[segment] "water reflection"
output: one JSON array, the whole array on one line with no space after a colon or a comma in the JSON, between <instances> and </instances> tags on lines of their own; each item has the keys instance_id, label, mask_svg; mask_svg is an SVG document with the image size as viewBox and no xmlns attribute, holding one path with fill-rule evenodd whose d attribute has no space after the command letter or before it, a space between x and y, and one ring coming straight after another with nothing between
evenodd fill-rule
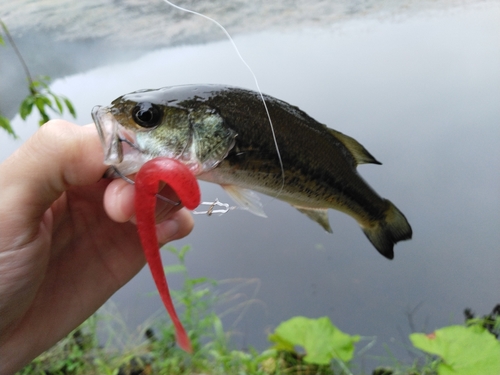
<instances>
[{"instance_id":1,"label":"water reflection","mask_svg":"<svg viewBox=\"0 0 500 375\"><path fill-rule=\"evenodd\" d=\"M243 335L240 345L266 346L266 330L295 315L314 317L327 315L345 332L378 337L379 344L369 354L386 356L382 343L387 343L396 356L406 356L404 337L409 331L406 313L422 303L414 319L418 329L430 330L443 325L462 321L461 310L468 305L479 313L486 313L500 300L499 286L500 160L500 105L500 7L496 4L483 9L472 8L432 17L415 17L400 23L369 21L348 23L340 30L314 30L238 36L236 42L259 78L263 91L300 107L318 120L359 140L383 165L360 166L359 171L381 195L390 199L406 214L414 230L414 240L396 245L394 262L386 261L373 249L352 219L336 212L329 213L334 235L328 235L317 225L284 203L264 197L267 220L239 211L233 211L223 216L197 217L194 233L176 245L191 244L194 248L187 262L191 275L216 278L257 278L262 282L258 296L264 305L254 305L237 328ZM226 41L213 44L156 51L130 63L101 68L57 81L53 88L71 98L77 106L81 123L90 122L90 110L94 104L107 104L116 97L130 91L184 83L222 83L254 88L251 78ZM112 298L124 308L127 319L133 326L161 308L161 300L146 296L154 287L147 270L143 271ZM202 183L203 200L231 201L218 186ZM15 119L14 125L24 138L36 128L36 121L26 125ZM2 159L18 146L1 133Z\"/></svg>"}]
</instances>

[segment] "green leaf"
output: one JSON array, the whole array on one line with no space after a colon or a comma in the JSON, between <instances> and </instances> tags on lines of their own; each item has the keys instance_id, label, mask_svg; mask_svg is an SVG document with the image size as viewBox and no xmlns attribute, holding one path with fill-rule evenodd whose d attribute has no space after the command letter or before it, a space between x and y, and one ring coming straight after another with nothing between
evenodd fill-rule
<instances>
[{"instance_id":1,"label":"green leaf","mask_svg":"<svg viewBox=\"0 0 500 375\"><path fill-rule=\"evenodd\" d=\"M37 90L38 88L42 88L48 90L51 79L49 76L39 76L37 80L32 81L32 87Z\"/></svg>"},{"instance_id":2,"label":"green leaf","mask_svg":"<svg viewBox=\"0 0 500 375\"><path fill-rule=\"evenodd\" d=\"M12 137L16 139L18 138L11 126L9 119L4 116L0 114L0 127L7 131L7 133L11 135Z\"/></svg>"},{"instance_id":3,"label":"green leaf","mask_svg":"<svg viewBox=\"0 0 500 375\"><path fill-rule=\"evenodd\" d=\"M176 247L169 245L167 246L165 246L160 249L162 250L166 250L175 255L178 256L178 251Z\"/></svg>"},{"instance_id":4,"label":"green leaf","mask_svg":"<svg viewBox=\"0 0 500 375\"><path fill-rule=\"evenodd\" d=\"M170 274L186 272L186 268L184 265L178 264L173 265L165 266L164 269L165 273Z\"/></svg>"},{"instance_id":5,"label":"green leaf","mask_svg":"<svg viewBox=\"0 0 500 375\"><path fill-rule=\"evenodd\" d=\"M22 119L25 120L31 114L35 99L32 95L26 97L23 101L20 106L19 113Z\"/></svg>"},{"instance_id":6,"label":"green leaf","mask_svg":"<svg viewBox=\"0 0 500 375\"><path fill-rule=\"evenodd\" d=\"M30 89L32 89L36 91L38 91L38 89L41 85L41 82L36 80L34 81L32 81L30 85Z\"/></svg>"},{"instance_id":7,"label":"green leaf","mask_svg":"<svg viewBox=\"0 0 500 375\"><path fill-rule=\"evenodd\" d=\"M51 94L55 102L58 109L58 113L61 114L63 113L63 106L61 102L61 99L56 95L52 93Z\"/></svg>"},{"instance_id":8,"label":"green leaf","mask_svg":"<svg viewBox=\"0 0 500 375\"><path fill-rule=\"evenodd\" d=\"M35 104L37 107L42 117L44 112L46 115L45 106L46 106L52 109L53 109L52 104L52 103L48 97L42 95L38 95L35 99Z\"/></svg>"},{"instance_id":9,"label":"green leaf","mask_svg":"<svg viewBox=\"0 0 500 375\"><path fill-rule=\"evenodd\" d=\"M2 36L0 34L0 45L5 45L5 42Z\"/></svg>"},{"instance_id":10,"label":"green leaf","mask_svg":"<svg viewBox=\"0 0 500 375\"><path fill-rule=\"evenodd\" d=\"M41 126L50 120L50 118L45 111L46 110L40 110L41 119L39 121L39 126Z\"/></svg>"},{"instance_id":11,"label":"green leaf","mask_svg":"<svg viewBox=\"0 0 500 375\"><path fill-rule=\"evenodd\" d=\"M225 338L226 336L224 331L222 322L218 316L214 314L213 321L213 327L216 337L220 340L225 340Z\"/></svg>"},{"instance_id":12,"label":"green leaf","mask_svg":"<svg viewBox=\"0 0 500 375\"><path fill-rule=\"evenodd\" d=\"M190 282L192 286L199 285L197 284L202 284L210 281L210 279L206 277L201 277L199 278L193 278L189 279Z\"/></svg>"},{"instance_id":13,"label":"green leaf","mask_svg":"<svg viewBox=\"0 0 500 375\"><path fill-rule=\"evenodd\" d=\"M297 345L302 346L306 352L304 359L307 362L322 365L327 365L335 358L347 362L353 358L354 352L354 345L359 339L359 335L352 336L342 332L337 327L333 325L328 317L313 319L299 316L290 319L280 324L273 333L268 338L275 343L275 348L279 350L286 350L291 351Z\"/></svg>"},{"instance_id":14,"label":"green leaf","mask_svg":"<svg viewBox=\"0 0 500 375\"><path fill-rule=\"evenodd\" d=\"M433 333L428 335L420 333L415 333L410 335L410 339L415 347L429 353L437 355L442 358L443 362L438 365L438 374L441 375L500 375L500 342L490 333L482 327L478 326L449 326L437 330Z\"/></svg>"},{"instance_id":15,"label":"green leaf","mask_svg":"<svg viewBox=\"0 0 500 375\"><path fill-rule=\"evenodd\" d=\"M183 260L184 259L186 254L191 248L189 245L185 245L180 249L179 254L179 259Z\"/></svg>"},{"instance_id":16,"label":"green leaf","mask_svg":"<svg viewBox=\"0 0 500 375\"><path fill-rule=\"evenodd\" d=\"M73 105L70 100L64 97L62 98L71 115L74 117L72 118L76 118L76 112L73 106Z\"/></svg>"},{"instance_id":17,"label":"green leaf","mask_svg":"<svg viewBox=\"0 0 500 375\"><path fill-rule=\"evenodd\" d=\"M51 81L51 77L47 75L40 75L38 78L42 85L45 87L49 85Z\"/></svg>"},{"instance_id":18,"label":"green leaf","mask_svg":"<svg viewBox=\"0 0 500 375\"><path fill-rule=\"evenodd\" d=\"M293 352L294 350L294 344L287 340L283 338L283 337L276 333L272 333L268 335L268 339L276 344L273 347L274 349L288 351Z\"/></svg>"}]
</instances>

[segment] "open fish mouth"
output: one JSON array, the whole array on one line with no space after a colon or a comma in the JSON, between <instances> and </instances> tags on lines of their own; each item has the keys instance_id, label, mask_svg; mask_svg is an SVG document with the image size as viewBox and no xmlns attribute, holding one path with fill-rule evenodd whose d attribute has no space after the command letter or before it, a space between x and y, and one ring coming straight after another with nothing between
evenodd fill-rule
<instances>
[{"instance_id":1,"label":"open fish mouth","mask_svg":"<svg viewBox=\"0 0 500 375\"><path fill-rule=\"evenodd\" d=\"M96 126L104 153L104 164L110 167L105 177L122 177L138 172L144 163L156 157L166 157L178 160L187 166L195 176L209 172L222 162L235 144L236 133L225 127L224 122L220 115L212 113L205 108L195 112L169 107L164 110L158 105L147 102L136 103L119 98L108 106L95 106L91 112L93 120ZM152 125L145 123L159 113L164 120ZM141 113L142 118L137 118L137 113ZM159 112L153 114L152 108Z\"/></svg>"},{"instance_id":2,"label":"open fish mouth","mask_svg":"<svg viewBox=\"0 0 500 375\"><path fill-rule=\"evenodd\" d=\"M96 126L104 153L104 164L111 167L106 174L108 176L119 174L126 175L136 173L144 163L151 159L148 155L141 150L137 142L136 134L122 126L114 117L109 107L99 106L95 106L91 112L93 120Z\"/></svg>"}]
</instances>

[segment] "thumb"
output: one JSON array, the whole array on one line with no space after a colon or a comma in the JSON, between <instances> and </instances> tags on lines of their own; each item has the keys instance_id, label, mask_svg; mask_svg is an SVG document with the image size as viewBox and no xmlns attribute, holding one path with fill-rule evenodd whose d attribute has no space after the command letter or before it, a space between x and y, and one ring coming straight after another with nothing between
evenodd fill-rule
<instances>
[{"instance_id":1,"label":"thumb","mask_svg":"<svg viewBox=\"0 0 500 375\"><path fill-rule=\"evenodd\" d=\"M0 165L0 189L4 203L2 210L9 215L9 221L18 221L32 223L39 220L50 206L70 185L85 185L97 182L102 176L107 167L102 162L103 154L97 132L93 125L79 126L60 120L54 120L45 124L13 154Z\"/></svg>"}]
</instances>

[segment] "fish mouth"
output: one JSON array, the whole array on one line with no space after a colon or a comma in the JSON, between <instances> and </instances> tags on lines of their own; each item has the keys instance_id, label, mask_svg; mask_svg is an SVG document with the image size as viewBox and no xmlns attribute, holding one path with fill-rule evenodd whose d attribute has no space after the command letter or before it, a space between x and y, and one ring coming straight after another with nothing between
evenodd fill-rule
<instances>
[{"instance_id":1,"label":"fish mouth","mask_svg":"<svg viewBox=\"0 0 500 375\"><path fill-rule=\"evenodd\" d=\"M144 163L148 160L138 145L135 133L126 129L114 117L109 107L95 106L92 110L91 114L97 129L104 153L104 164L110 166L110 169L106 172L106 176L116 176L133 174L137 172Z\"/></svg>"}]
</instances>

